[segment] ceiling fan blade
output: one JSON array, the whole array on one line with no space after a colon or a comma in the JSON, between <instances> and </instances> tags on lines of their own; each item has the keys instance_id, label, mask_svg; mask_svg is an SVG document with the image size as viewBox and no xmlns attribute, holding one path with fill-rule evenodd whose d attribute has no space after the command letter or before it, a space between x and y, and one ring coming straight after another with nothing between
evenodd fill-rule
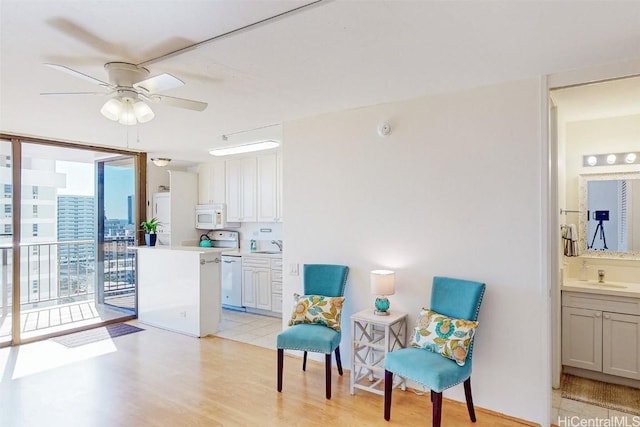
<instances>
[{"instance_id":1,"label":"ceiling fan blade","mask_svg":"<svg viewBox=\"0 0 640 427\"><path fill-rule=\"evenodd\" d=\"M107 92L46 92L44 93L40 93L40 95L98 95L102 96L110 94Z\"/></svg>"},{"instance_id":2,"label":"ceiling fan blade","mask_svg":"<svg viewBox=\"0 0 640 427\"><path fill-rule=\"evenodd\" d=\"M84 80L94 84L97 84L104 87L110 88L112 87L110 84L70 68L65 66L54 64L45 63L44 65L70 75Z\"/></svg>"},{"instance_id":3,"label":"ceiling fan blade","mask_svg":"<svg viewBox=\"0 0 640 427\"><path fill-rule=\"evenodd\" d=\"M167 96L161 95L154 95L149 97L152 101L175 107L188 109L196 111L203 111L207 108L208 104L204 102L197 101L186 99Z\"/></svg>"},{"instance_id":4,"label":"ceiling fan blade","mask_svg":"<svg viewBox=\"0 0 640 427\"><path fill-rule=\"evenodd\" d=\"M168 73L164 73L153 77L148 78L139 82L133 84L133 87L137 89L141 89L149 93L153 93L163 91L182 86L185 84L183 81Z\"/></svg>"}]
</instances>

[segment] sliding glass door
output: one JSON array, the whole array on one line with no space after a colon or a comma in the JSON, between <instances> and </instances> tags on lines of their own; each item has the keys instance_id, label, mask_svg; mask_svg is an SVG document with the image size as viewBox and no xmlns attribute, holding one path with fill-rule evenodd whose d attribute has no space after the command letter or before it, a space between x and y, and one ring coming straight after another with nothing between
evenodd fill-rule
<instances>
[{"instance_id":1,"label":"sliding glass door","mask_svg":"<svg viewBox=\"0 0 640 427\"><path fill-rule=\"evenodd\" d=\"M0 260L0 346L36 340L136 316L135 252L128 248L137 243L137 227L140 191L141 183L137 172L138 154L121 154L101 150L15 139L0 140Z\"/></svg>"},{"instance_id":2,"label":"sliding glass door","mask_svg":"<svg viewBox=\"0 0 640 427\"><path fill-rule=\"evenodd\" d=\"M96 220L98 244L97 261L97 282L96 303L104 305L112 310L119 310L127 314L136 314L135 252L128 248L136 245L136 217L135 202L136 198L135 177L135 159L130 156L96 161L97 201L97 216Z\"/></svg>"}]
</instances>

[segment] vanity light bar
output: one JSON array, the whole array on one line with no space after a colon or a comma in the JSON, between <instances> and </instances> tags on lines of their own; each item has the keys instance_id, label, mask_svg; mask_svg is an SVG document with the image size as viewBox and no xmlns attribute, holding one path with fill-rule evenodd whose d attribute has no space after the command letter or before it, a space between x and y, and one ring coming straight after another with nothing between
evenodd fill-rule
<instances>
[{"instance_id":1,"label":"vanity light bar","mask_svg":"<svg viewBox=\"0 0 640 427\"><path fill-rule=\"evenodd\" d=\"M583 167L603 166L631 164L640 164L640 152L626 152L623 153L583 155Z\"/></svg>"}]
</instances>

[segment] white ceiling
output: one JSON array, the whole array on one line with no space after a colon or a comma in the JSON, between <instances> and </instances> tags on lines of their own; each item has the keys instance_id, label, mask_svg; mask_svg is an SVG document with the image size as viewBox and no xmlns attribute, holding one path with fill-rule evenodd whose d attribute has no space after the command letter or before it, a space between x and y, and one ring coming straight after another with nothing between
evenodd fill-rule
<instances>
[{"instance_id":1,"label":"white ceiling","mask_svg":"<svg viewBox=\"0 0 640 427\"><path fill-rule=\"evenodd\" d=\"M113 61L139 63L301 5L306 1L247 0L111 1L0 0L0 132L12 133L149 151L152 157L158 156L197 162L209 160L208 149L223 145L221 136L313 115L518 79L640 58L640 1L412 1L390 0L352 1L345 0L323 1L318 5L267 24L213 42L192 51L148 65L151 75L168 72L187 82L185 86L167 91L167 95L204 101L210 104L203 113L154 104L155 119L143 125L125 126L108 120L98 113L106 98L98 96L39 96L41 92L95 91L97 86L41 65L46 62L64 65L102 80L108 79L102 64Z\"/></svg>"}]
</instances>

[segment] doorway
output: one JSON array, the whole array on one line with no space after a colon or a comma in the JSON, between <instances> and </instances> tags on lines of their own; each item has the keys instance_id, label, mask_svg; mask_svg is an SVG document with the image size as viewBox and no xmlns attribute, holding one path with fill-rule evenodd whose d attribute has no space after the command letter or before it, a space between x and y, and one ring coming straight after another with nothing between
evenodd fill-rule
<instances>
[{"instance_id":1,"label":"doorway","mask_svg":"<svg viewBox=\"0 0 640 427\"><path fill-rule=\"evenodd\" d=\"M0 276L0 346L20 344L93 327L116 321L130 319L136 316L136 298L134 253L126 248L137 243L138 233L135 225L140 217L138 213L141 184L137 170L140 154L38 140L3 138L0 142L0 183L3 196L0 201L0 254L2 261Z\"/></svg>"},{"instance_id":2,"label":"doorway","mask_svg":"<svg viewBox=\"0 0 640 427\"><path fill-rule=\"evenodd\" d=\"M605 269L621 281L628 280L629 276L624 267L624 263L640 263L631 256L618 253L607 253L600 244L597 251L586 251L595 228L588 232L592 222L597 222L582 194L581 184L585 176L632 171L640 172L640 164L631 164L622 162L592 166L587 164L585 159L592 155L607 157L608 153L640 152L640 76L631 76L624 78L584 79L580 82L574 80L555 87L549 84L551 134L550 139L551 163L554 167L557 202L558 210L550 215L556 215L557 224L575 228L579 235L576 239L578 254L564 254L559 229L556 239L551 239L550 252L558 265L555 285L551 288L552 338L552 383L554 388L559 387L562 369L561 342L562 338L561 305L561 284L563 279L577 279L581 274L581 267L585 262L589 267L590 279L597 278L597 269ZM554 390L553 395L552 423L558 424L559 416L579 415L588 419L587 414L607 418L607 409L595 407L591 410L572 405L562 408L562 397ZM634 221L640 225L640 217Z\"/></svg>"}]
</instances>

